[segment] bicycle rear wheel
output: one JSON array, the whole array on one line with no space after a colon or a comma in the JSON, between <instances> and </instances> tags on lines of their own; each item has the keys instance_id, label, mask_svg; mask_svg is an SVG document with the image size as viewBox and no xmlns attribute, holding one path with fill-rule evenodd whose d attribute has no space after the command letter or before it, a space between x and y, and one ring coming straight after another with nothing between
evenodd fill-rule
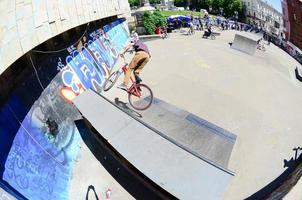
<instances>
[{"instance_id":1,"label":"bicycle rear wheel","mask_svg":"<svg viewBox=\"0 0 302 200\"><path fill-rule=\"evenodd\" d=\"M103 86L103 90L106 91L110 90L116 82L119 76L119 71L115 71L117 72L112 73L105 82Z\"/></svg>"},{"instance_id":2,"label":"bicycle rear wheel","mask_svg":"<svg viewBox=\"0 0 302 200\"><path fill-rule=\"evenodd\" d=\"M139 89L139 95L135 93L138 93L136 92L129 92L128 95L128 100L130 104L134 109L139 110L145 110L150 107L153 101L153 93L152 91L147 85L143 84L137 84L137 88Z\"/></svg>"}]
</instances>

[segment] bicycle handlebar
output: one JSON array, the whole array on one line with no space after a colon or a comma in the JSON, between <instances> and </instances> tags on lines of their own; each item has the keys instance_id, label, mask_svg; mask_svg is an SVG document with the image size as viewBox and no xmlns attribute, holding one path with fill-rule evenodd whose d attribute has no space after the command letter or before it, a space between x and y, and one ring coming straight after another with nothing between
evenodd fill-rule
<instances>
[{"instance_id":1,"label":"bicycle handlebar","mask_svg":"<svg viewBox=\"0 0 302 200\"><path fill-rule=\"evenodd\" d=\"M128 63L127 63L125 58L123 54L120 54L120 56L123 60L125 65L128 65ZM122 55L123 55L123 56L122 57Z\"/></svg>"}]
</instances>

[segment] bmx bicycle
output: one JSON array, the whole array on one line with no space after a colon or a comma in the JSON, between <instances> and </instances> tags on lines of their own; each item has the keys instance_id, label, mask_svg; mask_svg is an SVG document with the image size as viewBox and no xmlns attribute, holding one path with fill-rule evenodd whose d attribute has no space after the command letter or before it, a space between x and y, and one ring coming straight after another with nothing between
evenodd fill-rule
<instances>
[{"instance_id":1,"label":"bmx bicycle","mask_svg":"<svg viewBox=\"0 0 302 200\"><path fill-rule=\"evenodd\" d=\"M131 79L132 84L127 90L129 103L134 109L139 110L145 110L150 107L153 101L153 93L152 91L147 85L139 83L141 81L134 80L132 76L130 76L130 81ZM111 74L105 82L103 86L103 90L106 91L110 90L115 84L117 80L122 73L126 73L128 67L128 63L126 63L124 58L124 61L125 64L116 71Z\"/></svg>"}]
</instances>

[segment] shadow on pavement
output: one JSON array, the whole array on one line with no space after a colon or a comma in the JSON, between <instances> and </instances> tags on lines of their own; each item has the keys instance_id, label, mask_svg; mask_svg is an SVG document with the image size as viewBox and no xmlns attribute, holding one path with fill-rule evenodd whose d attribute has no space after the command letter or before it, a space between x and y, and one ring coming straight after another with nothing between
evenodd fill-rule
<instances>
[{"instance_id":1,"label":"shadow on pavement","mask_svg":"<svg viewBox=\"0 0 302 200\"><path fill-rule=\"evenodd\" d=\"M90 185L87 190L86 197L86 199L84 200L89 200L89 193L92 189L93 194L94 192L95 197L96 198L92 200L99 200L99 199L95 190L95 187L92 185Z\"/></svg>"},{"instance_id":2,"label":"shadow on pavement","mask_svg":"<svg viewBox=\"0 0 302 200\"><path fill-rule=\"evenodd\" d=\"M75 123L78 129L83 140L87 146L100 163L120 185L129 193L136 199L148 200L159 199L176 199L176 198L157 185L151 180L139 171L119 154L86 120L76 120Z\"/></svg>"},{"instance_id":3,"label":"shadow on pavement","mask_svg":"<svg viewBox=\"0 0 302 200\"><path fill-rule=\"evenodd\" d=\"M287 169L278 177L276 179L260 190L246 199L248 200L277 199L282 199L291 189L298 181L302 175L302 154L299 155L299 153L302 149L302 148L298 147L296 148L292 148L295 153L294 157L293 157L288 160L284 159L284 163L283 167Z\"/></svg>"},{"instance_id":4,"label":"shadow on pavement","mask_svg":"<svg viewBox=\"0 0 302 200\"><path fill-rule=\"evenodd\" d=\"M142 115L136 111L128 107L130 106L126 105L128 104L124 102L119 100L119 98L115 98L114 102L117 106L125 111L129 114L136 117L142 118Z\"/></svg>"}]
</instances>

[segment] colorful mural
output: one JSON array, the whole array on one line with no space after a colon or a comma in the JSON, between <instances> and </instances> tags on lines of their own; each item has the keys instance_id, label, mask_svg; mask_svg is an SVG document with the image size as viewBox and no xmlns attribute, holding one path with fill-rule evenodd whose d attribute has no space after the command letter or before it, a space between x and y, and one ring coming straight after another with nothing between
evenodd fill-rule
<instances>
[{"instance_id":1,"label":"colorful mural","mask_svg":"<svg viewBox=\"0 0 302 200\"><path fill-rule=\"evenodd\" d=\"M80 48L80 52L75 46L71 46L68 50L70 55L66 57L64 64L61 58L58 64L59 68L62 72L62 79L64 83L67 87L70 87L75 94L79 94L81 86L84 90L90 88L98 92L102 92L102 85L105 80L105 78L109 76L110 71L118 59L118 55L127 41L129 36L127 29L126 23L121 23L121 20L117 20L109 25L104 26L103 29L96 30L88 35L88 41Z\"/></svg>"},{"instance_id":2,"label":"colorful mural","mask_svg":"<svg viewBox=\"0 0 302 200\"><path fill-rule=\"evenodd\" d=\"M48 61L45 61L47 67L43 66L37 66L37 73L33 72L24 83L20 83L19 88L13 94L5 106L0 109L0 129L1 133L0 150L0 172L1 178L0 182L7 184L26 198L36 200L68 199L68 189L70 177L73 169L74 163L78 155L81 137L73 121L81 118L76 108L62 97L62 89L68 90L74 94L74 96L79 95L83 90L92 89L98 92L102 92L102 85L117 61L119 53L125 45L128 40L129 36L127 25L122 18L116 21L90 33L85 34L80 45L72 45L68 48L68 52L50 56Z\"/></svg>"}]
</instances>

